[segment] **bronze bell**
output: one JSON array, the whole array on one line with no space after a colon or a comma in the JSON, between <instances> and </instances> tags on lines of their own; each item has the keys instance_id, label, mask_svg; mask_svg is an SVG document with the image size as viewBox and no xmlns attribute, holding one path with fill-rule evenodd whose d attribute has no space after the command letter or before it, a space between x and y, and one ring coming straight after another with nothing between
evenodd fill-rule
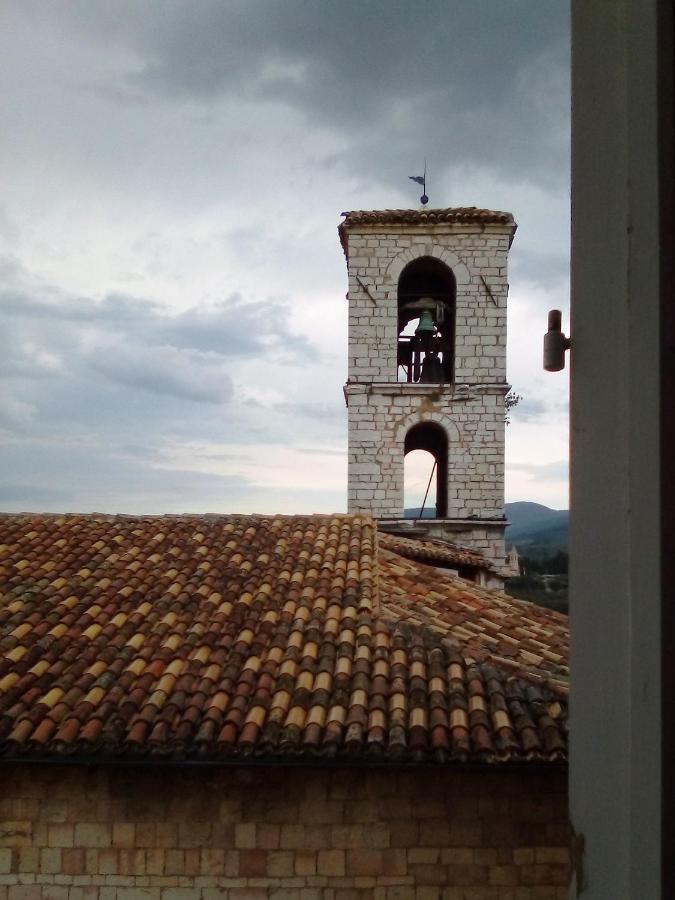
<instances>
[{"instance_id":1,"label":"bronze bell","mask_svg":"<svg viewBox=\"0 0 675 900\"><path fill-rule=\"evenodd\" d=\"M443 381L443 366L441 361L436 352L434 351L426 354L422 362L422 366L419 381L421 383L439 383Z\"/></svg>"},{"instance_id":2,"label":"bronze bell","mask_svg":"<svg viewBox=\"0 0 675 900\"><path fill-rule=\"evenodd\" d=\"M434 335L436 328L433 319L432 313L430 309L424 309L421 314L420 320L415 330L415 335L418 337L425 337L428 335Z\"/></svg>"}]
</instances>

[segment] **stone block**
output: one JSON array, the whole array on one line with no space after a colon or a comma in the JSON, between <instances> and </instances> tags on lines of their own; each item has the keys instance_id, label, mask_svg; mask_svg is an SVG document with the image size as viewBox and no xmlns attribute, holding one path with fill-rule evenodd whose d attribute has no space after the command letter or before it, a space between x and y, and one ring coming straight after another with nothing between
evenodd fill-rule
<instances>
[{"instance_id":1,"label":"stone block","mask_svg":"<svg viewBox=\"0 0 675 900\"><path fill-rule=\"evenodd\" d=\"M346 871L347 875L358 876L356 875L375 876L382 874L383 867L382 851L373 849L355 849L346 851Z\"/></svg>"},{"instance_id":2,"label":"stone block","mask_svg":"<svg viewBox=\"0 0 675 900\"><path fill-rule=\"evenodd\" d=\"M211 827L210 823L204 822L186 822L178 824L178 846L182 848L199 848L209 844L211 837Z\"/></svg>"},{"instance_id":3,"label":"stone block","mask_svg":"<svg viewBox=\"0 0 675 900\"><path fill-rule=\"evenodd\" d=\"M146 852L142 850L126 849L121 849L117 851L117 861L119 874L123 876L144 876L146 873Z\"/></svg>"},{"instance_id":4,"label":"stone block","mask_svg":"<svg viewBox=\"0 0 675 900\"><path fill-rule=\"evenodd\" d=\"M135 827L133 823L121 822L113 823L112 834L112 846L122 848L131 848L135 847Z\"/></svg>"},{"instance_id":5,"label":"stone block","mask_svg":"<svg viewBox=\"0 0 675 900\"><path fill-rule=\"evenodd\" d=\"M152 876L161 876L165 870L165 854L167 851L158 848L156 849L150 849L145 851L145 867L147 875Z\"/></svg>"},{"instance_id":6,"label":"stone block","mask_svg":"<svg viewBox=\"0 0 675 900\"><path fill-rule=\"evenodd\" d=\"M17 848L31 845L33 836L33 829L32 822L28 820L9 820L0 822L0 846L7 847Z\"/></svg>"},{"instance_id":7,"label":"stone block","mask_svg":"<svg viewBox=\"0 0 675 900\"><path fill-rule=\"evenodd\" d=\"M414 896L416 900L438 900L441 896L439 888L432 886L422 886L416 888Z\"/></svg>"},{"instance_id":8,"label":"stone block","mask_svg":"<svg viewBox=\"0 0 675 900\"><path fill-rule=\"evenodd\" d=\"M521 884L526 885L531 885L562 886L567 884L569 875L569 869L568 865L558 864L537 864L519 867L518 876Z\"/></svg>"},{"instance_id":9,"label":"stone block","mask_svg":"<svg viewBox=\"0 0 675 900\"><path fill-rule=\"evenodd\" d=\"M71 900L79 895L81 896L81 888L70 888L64 885L63 886L55 885L45 885L42 889L41 900Z\"/></svg>"},{"instance_id":10,"label":"stone block","mask_svg":"<svg viewBox=\"0 0 675 900\"><path fill-rule=\"evenodd\" d=\"M409 864L438 864L441 852L439 848L417 847L407 850L407 860Z\"/></svg>"},{"instance_id":11,"label":"stone block","mask_svg":"<svg viewBox=\"0 0 675 900\"><path fill-rule=\"evenodd\" d=\"M185 851L176 849L170 849L164 852L164 870L163 874L168 875L182 875L185 871Z\"/></svg>"},{"instance_id":12,"label":"stone block","mask_svg":"<svg viewBox=\"0 0 675 900\"><path fill-rule=\"evenodd\" d=\"M118 850L113 848L103 848L98 853L97 873L103 875L114 875L119 874L118 857Z\"/></svg>"},{"instance_id":13,"label":"stone block","mask_svg":"<svg viewBox=\"0 0 675 900\"><path fill-rule=\"evenodd\" d=\"M161 892L161 900L194 900L195 896L195 892L193 888L163 888Z\"/></svg>"},{"instance_id":14,"label":"stone block","mask_svg":"<svg viewBox=\"0 0 675 900\"><path fill-rule=\"evenodd\" d=\"M317 875L317 853L312 851L302 850L298 850L295 854L294 870L296 875L301 876Z\"/></svg>"},{"instance_id":15,"label":"stone block","mask_svg":"<svg viewBox=\"0 0 675 900\"><path fill-rule=\"evenodd\" d=\"M74 841L76 846L86 848L102 848L110 846L112 841L112 831L110 825L103 823L85 823L75 824L75 830Z\"/></svg>"},{"instance_id":16,"label":"stone block","mask_svg":"<svg viewBox=\"0 0 675 900\"><path fill-rule=\"evenodd\" d=\"M317 873L321 875L334 876L344 876L346 873L346 854L344 850L323 850L318 852L317 859Z\"/></svg>"},{"instance_id":17,"label":"stone block","mask_svg":"<svg viewBox=\"0 0 675 900\"><path fill-rule=\"evenodd\" d=\"M277 824L258 824L256 830L256 846L260 849L278 849L280 845L280 838L281 826Z\"/></svg>"},{"instance_id":18,"label":"stone block","mask_svg":"<svg viewBox=\"0 0 675 900\"><path fill-rule=\"evenodd\" d=\"M156 846L157 842L157 825L149 822L136 823L135 830L135 843L137 847L146 848L152 848Z\"/></svg>"},{"instance_id":19,"label":"stone block","mask_svg":"<svg viewBox=\"0 0 675 900\"><path fill-rule=\"evenodd\" d=\"M239 876L249 878L264 877L267 873L267 852L262 850L252 849L243 849L239 851Z\"/></svg>"},{"instance_id":20,"label":"stone block","mask_svg":"<svg viewBox=\"0 0 675 900\"><path fill-rule=\"evenodd\" d=\"M569 852L568 848L564 846L552 847L537 847L533 850L536 863L551 863L569 865L570 861Z\"/></svg>"},{"instance_id":21,"label":"stone block","mask_svg":"<svg viewBox=\"0 0 675 900\"><path fill-rule=\"evenodd\" d=\"M11 885L8 889L8 900L41 900L42 890L39 885Z\"/></svg>"},{"instance_id":22,"label":"stone block","mask_svg":"<svg viewBox=\"0 0 675 900\"><path fill-rule=\"evenodd\" d=\"M62 823L48 824L48 843L49 847L59 847L72 848L74 845L74 826L69 824Z\"/></svg>"},{"instance_id":23,"label":"stone block","mask_svg":"<svg viewBox=\"0 0 675 900\"><path fill-rule=\"evenodd\" d=\"M441 862L444 864L470 864L474 862L474 848L468 847L453 847L451 848L445 848L441 850Z\"/></svg>"},{"instance_id":24,"label":"stone block","mask_svg":"<svg viewBox=\"0 0 675 900\"><path fill-rule=\"evenodd\" d=\"M290 851L275 851L267 853L267 875L271 877L282 878L291 877L294 873L294 853Z\"/></svg>"}]
</instances>

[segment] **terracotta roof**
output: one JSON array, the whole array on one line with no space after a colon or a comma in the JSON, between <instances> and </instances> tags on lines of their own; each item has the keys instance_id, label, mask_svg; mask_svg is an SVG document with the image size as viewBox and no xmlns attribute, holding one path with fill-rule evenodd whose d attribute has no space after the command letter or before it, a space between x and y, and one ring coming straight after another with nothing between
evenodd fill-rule
<instances>
[{"instance_id":1,"label":"terracotta roof","mask_svg":"<svg viewBox=\"0 0 675 900\"><path fill-rule=\"evenodd\" d=\"M492 592L378 546L375 526L368 518L345 516L276 517L176 517L32 516L0 516L0 756L17 758L222 760L312 758L397 761L551 762L564 758L566 743L566 618Z\"/></svg>"},{"instance_id":2,"label":"terracotta roof","mask_svg":"<svg viewBox=\"0 0 675 900\"><path fill-rule=\"evenodd\" d=\"M463 223L495 224L515 226L515 222L511 213L507 212L488 210L475 207L462 207L464 208L424 209L404 209L362 210L348 211L340 214L346 218L339 228L349 227L353 225L410 224Z\"/></svg>"},{"instance_id":3,"label":"terracotta roof","mask_svg":"<svg viewBox=\"0 0 675 900\"><path fill-rule=\"evenodd\" d=\"M492 566L482 554L471 549L439 540L426 538L411 538L398 534L389 534L380 532L379 545L395 552L404 557L440 566L463 567L469 567L487 570L491 570Z\"/></svg>"},{"instance_id":4,"label":"terracotta roof","mask_svg":"<svg viewBox=\"0 0 675 900\"><path fill-rule=\"evenodd\" d=\"M404 622L429 629L448 645L456 646L465 658L473 661L490 663L533 683L544 683L561 696L566 696L569 679L568 656L568 621L566 615L509 596L501 592L481 587L437 569L403 557L380 545L378 556L381 608L389 621Z\"/></svg>"}]
</instances>

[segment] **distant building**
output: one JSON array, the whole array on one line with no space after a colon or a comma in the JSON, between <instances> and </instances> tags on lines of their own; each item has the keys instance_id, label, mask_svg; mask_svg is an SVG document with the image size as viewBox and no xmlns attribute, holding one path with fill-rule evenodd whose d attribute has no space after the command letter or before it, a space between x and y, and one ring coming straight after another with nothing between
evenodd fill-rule
<instances>
[{"instance_id":1,"label":"distant building","mask_svg":"<svg viewBox=\"0 0 675 900\"><path fill-rule=\"evenodd\" d=\"M520 575L520 560L517 547L513 544L508 554L506 566L505 568L512 577L516 577Z\"/></svg>"}]
</instances>

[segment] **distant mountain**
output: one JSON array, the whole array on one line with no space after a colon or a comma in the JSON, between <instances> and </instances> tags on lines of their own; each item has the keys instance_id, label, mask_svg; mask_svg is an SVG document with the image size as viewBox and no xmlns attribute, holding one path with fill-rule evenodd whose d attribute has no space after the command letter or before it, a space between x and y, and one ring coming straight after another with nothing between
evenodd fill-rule
<instances>
[{"instance_id":1,"label":"distant mountain","mask_svg":"<svg viewBox=\"0 0 675 900\"><path fill-rule=\"evenodd\" d=\"M425 518L435 518L435 507L425 508L421 517L420 515L421 507L417 507L415 508L408 508L404 509L404 518L408 519Z\"/></svg>"},{"instance_id":2,"label":"distant mountain","mask_svg":"<svg viewBox=\"0 0 675 900\"><path fill-rule=\"evenodd\" d=\"M506 531L506 542L508 547L515 544L520 554L528 556L546 556L561 550L568 550L569 511L552 509L541 504L524 501L505 504L506 514L510 525Z\"/></svg>"},{"instance_id":3,"label":"distant mountain","mask_svg":"<svg viewBox=\"0 0 675 900\"><path fill-rule=\"evenodd\" d=\"M552 509L544 505L526 501L505 504L506 517L510 524L506 531L507 548L515 544L520 555L539 557L553 555L559 550L567 551L568 543L569 511ZM408 519L420 518L420 507L405 508L404 515ZM435 508L425 508L422 518L434 518Z\"/></svg>"}]
</instances>

